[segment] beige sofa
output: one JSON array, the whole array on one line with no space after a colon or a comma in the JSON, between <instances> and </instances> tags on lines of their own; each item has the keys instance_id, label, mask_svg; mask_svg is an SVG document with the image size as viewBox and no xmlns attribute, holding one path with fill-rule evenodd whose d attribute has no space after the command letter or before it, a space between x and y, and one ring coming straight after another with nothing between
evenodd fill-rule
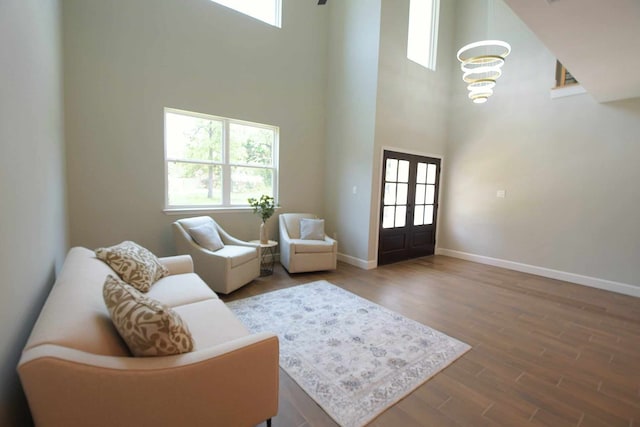
<instances>
[{"instance_id":1,"label":"beige sofa","mask_svg":"<svg viewBox=\"0 0 640 427\"><path fill-rule=\"evenodd\" d=\"M251 334L207 285L194 273L191 258L186 255L159 259L170 270L170 275L157 281L146 295L172 307L188 325L195 342L195 351L185 354L157 357L133 357L115 329L103 300L102 289L106 276L114 273L106 264L96 258L91 250L77 247L70 250L57 280L39 316L19 362L18 372L37 426L253 426L276 415L278 406L278 341L276 335L267 333Z\"/></svg>"}]
</instances>

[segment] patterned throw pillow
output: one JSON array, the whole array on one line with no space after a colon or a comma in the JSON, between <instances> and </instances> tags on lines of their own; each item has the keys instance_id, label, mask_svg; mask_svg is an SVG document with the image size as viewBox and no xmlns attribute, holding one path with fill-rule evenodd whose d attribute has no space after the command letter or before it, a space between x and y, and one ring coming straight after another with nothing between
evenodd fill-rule
<instances>
[{"instance_id":1,"label":"patterned throw pillow","mask_svg":"<svg viewBox=\"0 0 640 427\"><path fill-rule=\"evenodd\" d=\"M131 241L125 241L117 245L107 248L100 248L95 250L96 256L108 264L120 277L124 281L142 292L146 292L150 289L151 285L161 278L170 274L165 266L161 264L157 257L152 253L146 249Z\"/></svg>"},{"instance_id":2,"label":"patterned throw pillow","mask_svg":"<svg viewBox=\"0 0 640 427\"><path fill-rule=\"evenodd\" d=\"M192 351L194 347L194 341L187 326L175 311L159 302L145 296L133 287L125 283L112 275L108 275L104 284L103 291L104 300L116 328L134 356L159 356L179 354Z\"/></svg>"}]
</instances>

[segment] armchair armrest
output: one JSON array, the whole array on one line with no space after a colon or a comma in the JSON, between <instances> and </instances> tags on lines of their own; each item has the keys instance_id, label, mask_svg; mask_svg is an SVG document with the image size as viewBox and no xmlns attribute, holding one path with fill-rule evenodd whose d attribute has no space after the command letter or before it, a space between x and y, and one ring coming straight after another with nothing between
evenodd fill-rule
<instances>
[{"instance_id":1,"label":"armchair armrest","mask_svg":"<svg viewBox=\"0 0 640 427\"><path fill-rule=\"evenodd\" d=\"M335 248L337 249L337 241L334 239L326 235L325 234L325 239L324 237L325 242L332 244L334 247Z\"/></svg>"},{"instance_id":2,"label":"armchair armrest","mask_svg":"<svg viewBox=\"0 0 640 427\"><path fill-rule=\"evenodd\" d=\"M260 249L260 245L241 240L232 236L218 225L217 229L222 240L225 245L229 244L232 245L242 246L253 247Z\"/></svg>"}]
</instances>

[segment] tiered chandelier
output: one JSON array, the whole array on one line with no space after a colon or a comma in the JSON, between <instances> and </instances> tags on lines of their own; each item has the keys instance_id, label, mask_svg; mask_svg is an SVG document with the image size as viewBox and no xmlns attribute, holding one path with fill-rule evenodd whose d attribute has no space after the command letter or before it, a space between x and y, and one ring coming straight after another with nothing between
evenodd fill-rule
<instances>
[{"instance_id":1,"label":"tiered chandelier","mask_svg":"<svg viewBox=\"0 0 640 427\"><path fill-rule=\"evenodd\" d=\"M468 83L469 97L474 103L480 104L486 102L493 93L493 89L496 85L496 80L500 77L502 73L501 69L504 64L506 56L511 52L511 47L508 43L498 40L485 40L468 44L461 48L457 53L457 57L461 64L461 69L463 72L463 81Z\"/></svg>"},{"instance_id":2,"label":"tiered chandelier","mask_svg":"<svg viewBox=\"0 0 640 427\"><path fill-rule=\"evenodd\" d=\"M508 43L498 40L484 40L471 43L464 46L457 52L457 59L461 62L462 78L465 83L468 83L469 97L474 103L479 104L485 103L493 93L493 89L496 85L496 80L501 76L505 58L511 53L511 47ZM488 0L487 15L487 33L489 32L490 22L493 12L493 0Z\"/></svg>"}]
</instances>

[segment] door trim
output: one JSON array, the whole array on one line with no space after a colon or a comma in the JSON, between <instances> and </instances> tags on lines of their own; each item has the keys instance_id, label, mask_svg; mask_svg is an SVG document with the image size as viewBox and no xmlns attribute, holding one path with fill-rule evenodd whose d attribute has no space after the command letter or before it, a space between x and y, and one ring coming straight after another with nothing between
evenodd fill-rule
<instances>
[{"instance_id":1,"label":"door trim","mask_svg":"<svg viewBox=\"0 0 640 427\"><path fill-rule=\"evenodd\" d=\"M377 180L372 197L375 195L376 199L375 219L371 222L373 229L370 229L370 240L372 235L375 237L374 252L375 269L378 265L379 239L381 199L380 195L382 191L382 172L384 165L384 151L392 151L412 155L435 158L440 160L440 178L437 195L439 203L438 216L441 212L442 200L441 196L444 181L442 171L444 167L445 159L444 155L424 152L410 149L384 145L380 149L378 154L379 158L377 174ZM435 251L437 251L440 232L440 227L441 221L436 220L436 246ZM373 214L373 210L370 214Z\"/></svg>"}]
</instances>

